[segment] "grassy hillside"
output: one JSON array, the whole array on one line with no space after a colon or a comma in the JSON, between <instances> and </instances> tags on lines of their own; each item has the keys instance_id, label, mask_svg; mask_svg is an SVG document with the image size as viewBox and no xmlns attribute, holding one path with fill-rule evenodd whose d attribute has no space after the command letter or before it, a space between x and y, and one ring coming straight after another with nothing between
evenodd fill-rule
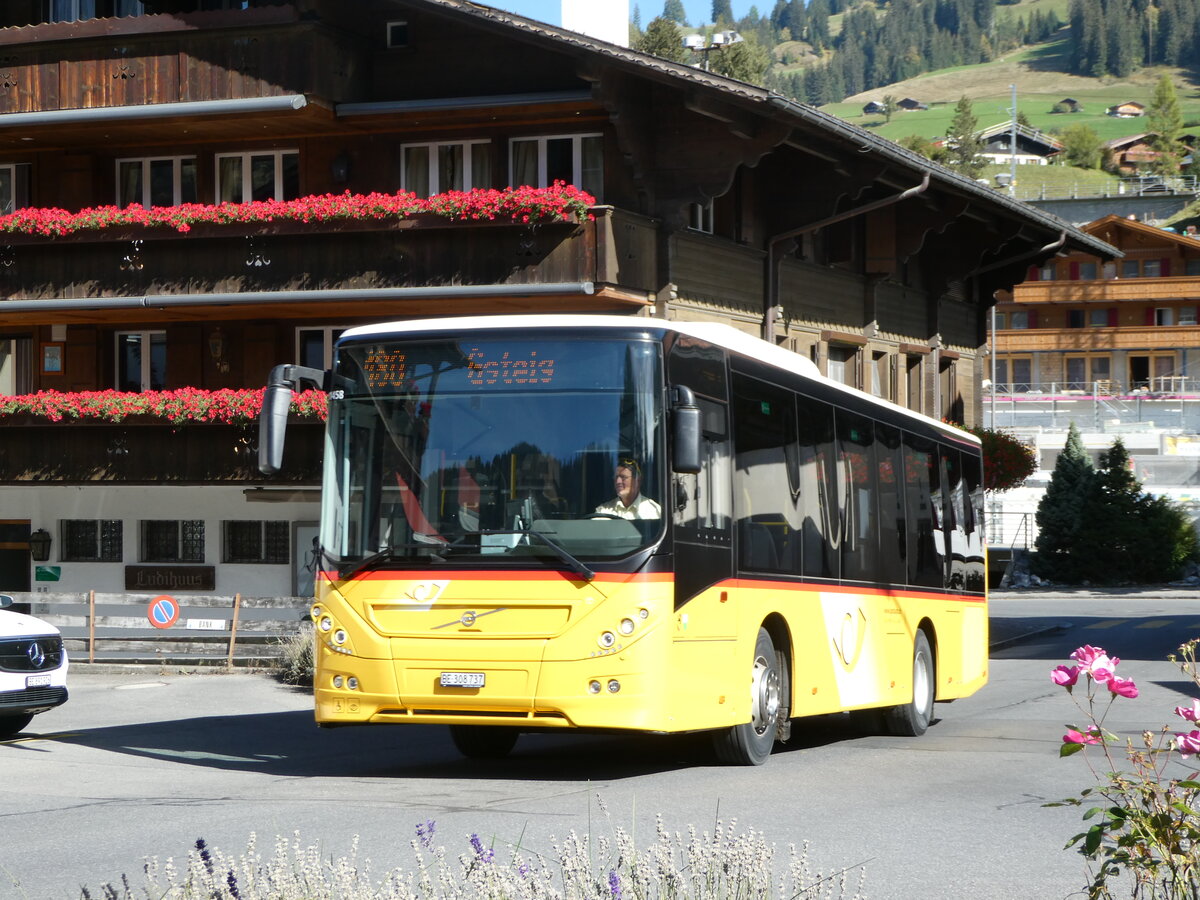
<instances>
[{"instance_id":1,"label":"grassy hillside","mask_svg":"<svg viewBox=\"0 0 1200 900\"><path fill-rule=\"evenodd\" d=\"M1144 132L1149 128L1145 118L1119 119L1105 115L1105 108L1130 100L1149 106L1157 79L1165 72L1173 77L1187 130L1200 133L1200 94L1194 73L1157 67L1142 69L1125 80L1085 78L1065 73L1066 40L1025 48L990 63L943 70L850 97L845 102L823 106L824 110L894 141L913 134L932 139L945 135L960 96L970 97L980 128L1010 120L1011 84L1017 86L1017 106L1033 126L1050 132L1078 123L1088 124L1103 140ZM897 113L888 124L881 115L863 115L862 106L870 100L880 100L889 93L899 99L909 97L928 104L929 110ZM1051 111L1058 101L1070 97L1083 104L1083 112L1057 115Z\"/></svg>"}]
</instances>

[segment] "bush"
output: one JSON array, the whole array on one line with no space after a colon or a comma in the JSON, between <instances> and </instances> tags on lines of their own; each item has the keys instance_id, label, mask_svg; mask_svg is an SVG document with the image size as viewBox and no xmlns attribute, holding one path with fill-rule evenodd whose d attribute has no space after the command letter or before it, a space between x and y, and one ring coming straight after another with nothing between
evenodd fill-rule
<instances>
[{"instance_id":1,"label":"bush","mask_svg":"<svg viewBox=\"0 0 1200 900\"><path fill-rule=\"evenodd\" d=\"M296 634L280 640L281 653L279 666L274 674L284 683L310 687L313 683L315 661L314 656L315 631L311 623L306 621L301 624L300 631Z\"/></svg>"}]
</instances>

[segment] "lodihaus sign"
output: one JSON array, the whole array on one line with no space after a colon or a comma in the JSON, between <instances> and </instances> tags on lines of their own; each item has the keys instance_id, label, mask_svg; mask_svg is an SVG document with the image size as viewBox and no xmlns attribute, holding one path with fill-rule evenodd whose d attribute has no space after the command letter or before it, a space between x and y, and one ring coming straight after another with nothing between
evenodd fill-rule
<instances>
[{"instance_id":1,"label":"lodihaus sign","mask_svg":"<svg viewBox=\"0 0 1200 900\"><path fill-rule=\"evenodd\" d=\"M129 591L207 591L215 589L215 566L125 566L125 589Z\"/></svg>"}]
</instances>

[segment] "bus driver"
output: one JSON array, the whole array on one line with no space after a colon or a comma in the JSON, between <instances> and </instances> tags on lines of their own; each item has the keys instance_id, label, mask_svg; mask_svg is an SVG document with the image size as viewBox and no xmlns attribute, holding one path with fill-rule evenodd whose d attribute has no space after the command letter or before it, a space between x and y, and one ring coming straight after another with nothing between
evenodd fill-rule
<instances>
[{"instance_id":1,"label":"bus driver","mask_svg":"<svg viewBox=\"0 0 1200 900\"><path fill-rule=\"evenodd\" d=\"M661 518L661 508L657 502L640 494L641 476L641 467L637 460L630 458L623 458L618 461L615 471L614 481L617 497L596 507L595 512L606 514L629 520L648 520Z\"/></svg>"}]
</instances>

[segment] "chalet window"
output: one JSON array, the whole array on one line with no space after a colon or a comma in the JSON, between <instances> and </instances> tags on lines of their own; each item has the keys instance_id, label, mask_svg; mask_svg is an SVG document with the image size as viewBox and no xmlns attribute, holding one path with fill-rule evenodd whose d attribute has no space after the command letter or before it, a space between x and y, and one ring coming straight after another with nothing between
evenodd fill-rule
<instances>
[{"instance_id":1,"label":"chalet window","mask_svg":"<svg viewBox=\"0 0 1200 900\"><path fill-rule=\"evenodd\" d=\"M164 389L166 384L166 333L161 331L141 331L137 332L119 332L115 335L116 347L116 389L120 391L138 392Z\"/></svg>"},{"instance_id":2,"label":"chalet window","mask_svg":"<svg viewBox=\"0 0 1200 900\"><path fill-rule=\"evenodd\" d=\"M1032 378L1032 357L1016 357L1009 360L1011 374L1010 391L1014 393L1024 393L1030 391L1033 385Z\"/></svg>"},{"instance_id":3,"label":"chalet window","mask_svg":"<svg viewBox=\"0 0 1200 900\"><path fill-rule=\"evenodd\" d=\"M1173 308L1156 308L1154 311L1154 324L1157 326L1170 326L1174 324Z\"/></svg>"},{"instance_id":4,"label":"chalet window","mask_svg":"<svg viewBox=\"0 0 1200 900\"><path fill-rule=\"evenodd\" d=\"M1126 278L1135 278L1140 277L1140 265L1138 260L1131 260L1127 259L1121 261L1121 277Z\"/></svg>"},{"instance_id":5,"label":"chalet window","mask_svg":"<svg viewBox=\"0 0 1200 900\"><path fill-rule=\"evenodd\" d=\"M123 556L122 521L118 520L81 519L81 520L60 520L60 560L66 562L122 562Z\"/></svg>"},{"instance_id":6,"label":"chalet window","mask_svg":"<svg viewBox=\"0 0 1200 900\"><path fill-rule=\"evenodd\" d=\"M143 520L139 522L140 528L140 561L164 563L180 562L203 563L205 550L205 529L203 520Z\"/></svg>"},{"instance_id":7,"label":"chalet window","mask_svg":"<svg viewBox=\"0 0 1200 900\"><path fill-rule=\"evenodd\" d=\"M1190 276L1195 276L1200 275L1200 259L1189 259L1185 261L1185 275Z\"/></svg>"},{"instance_id":8,"label":"chalet window","mask_svg":"<svg viewBox=\"0 0 1200 900\"><path fill-rule=\"evenodd\" d=\"M405 21L391 21L386 24L386 46L390 49L408 47L408 23Z\"/></svg>"},{"instance_id":9,"label":"chalet window","mask_svg":"<svg viewBox=\"0 0 1200 900\"><path fill-rule=\"evenodd\" d=\"M1095 280L1097 277L1097 266L1095 262L1080 262L1078 265L1078 280Z\"/></svg>"},{"instance_id":10,"label":"chalet window","mask_svg":"<svg viewBox=\"0 0 1200 900\"><path fill-rule=\"evenodd\" d=\"M993 326L994 330L1003 330L1007 328L1007 313L1002 313L998 312L994 314L994 324Z\"/></svg>"},{"instance_id":11,"label":"chalet window","mask_svg":"<svg viewBox=\"0 0 1200 900\"><path fill-rule=\"evenodd\" d=\"M713 201L709 200L705 203L689 203L689 229L709 234L713 234Z\"/></svg>"},{"instance_id":12,"label":"chalet window","mask_svg":"<svg viewBox=\"0 0 1200 900\"><path fill-rule=\"evenodd\" d=\"M852 386L857 386L855 373L857 358L857 348L852 346L836 344L830 344L828 352L827 374L830 379Z\"/></svg>"},{"instance_id":13,"label":"chalet window","mask_svg":"<svg viewBox=\"0 0 1200 900\"><path fill-rule=\"evenodd\" d=\"M8 337L0 336L0 395L12 396L30 393L32 389L33 340L26 336Z\"/></svg>"},{"instance_id":14,"label":"chalet window","mask_svg":"<svg viewBox=\"0 0 1200 900\"><path fill-rule=\"evenodd\" d=\"M1109 323L1109 309L1092 309L1088 311L1088 327L1106 327Z\"/></svg>"},{"instance_id":15,"label":"chalet window","mask_svg":"<svg viewBox=\"0 0 1200 900\"><path fill-rule=\"evenodd\" d=\"M1010 328L1016 330L1029 329L1029 314L1025 311L1013 311L1010 315Z\"/></svg>"},{"instance_id":16,"label":"chalet window","mask_svg":"<svg viewBox=\"0 0 1200 900\"><path fill-rule=\"evenodd\" d=\"M558 181L577 186L601 200L603 187L603 138L598 133L577 135L547 136L512 139L510 149L510 183L515 186L547 187Z\"/></svg>"},{"instance_id":17,"label":"chalet window","mask_svg":"<svg viewBox=\"0 0 1200 900\"><path fill-rule=\"evenodd\" d=\"M402 162L401 185L403 189L424 197L452 190L465 191L474 188L488 188L492 186L492 146L489 140L449 143L411 144L402 146Z\"/></svg>"},{"instance_id":18,"label":"chalet window","mask_svg":"<svg viewBox=\"0 0 1200 900\"><path fill-rule=\"evenodd\" d=\"M290 562L289 521L240 521L232 520L223 522L223 549L222 562L227 563L249 563L286 564Z\"/></svg>"},{"instance_id":19,"label":"chalet window","mask_svg":"<svg viewBox=\"0 0 1200 900\"><path fill-rule=\"evenodd\" d=\"M300 193L299 166L299 152L292 150L262 151L233 154L217 154L216 159L216 201L238 203L256 201L296 199Z\"/></svg>"},{"instance_id":20,"label":"chalet window","mask_svg":"<svg viewBox=\"0 0 1200 900\"><path fill-rule=\"evenodd\" d=\"M1162 273L1161 261L1157 259L1147 260L1142 261L1142 277L1159 277Z\"/></svg>"},{"instance_id":21,"label":"chalet window","mask_svg":"<svg viewBox=\"0 0 1200 900\"><path fill-rule=\"evenodd\" d=\"M1197 323L1197 306L1184 306L1179 309L1179 319L1178 324L1182 326L1195 326Z\"/></svg>"},{"instance_id":22,"label":"chalet window","mask_svg":"<svg viewBox=\"0 0 1200 900\"><path fill-rule=\"evenodd\" d=\"M875 396L889 400L893 399L893 393L891 357L886 352L874 352L871 357L869 377L870 377L869 391Z\"/></svg>"},{"instance_id":23,"label":"chalet window","mask_svg":"<svg viewBox=\"0 0 1200 900\"><path fill-rule=\"evenodd\" d=\"M159 157L155 158L125 159L117 160L117 205L123 209L131 205L154 206L176 206L182 203L198 202L196 163L195 157Z\"/></svg>"},{"instance_id":24,"label":"chalet window","mask_svg":"<svg viewBox=\"0 0 1200 900\"><path fill-rule=\"evenodd\" d=\"M7 214L12 212L16 209L27 207L29 203L30 164L8 164L0 166L0 214Z\"/></svg>"},{"instance_id":25,"label":"chalet window","mask_svg":"<svg viewBox=\"0 0 1200 900\"><path fill-rule=\"evenodd\" d=\"M1085 318L1085 314L1084 310L1067 310L1067 328L1080 328L1084 327Z\"/></svg>"},{"instance_id":26,"label":"chalet window","mask_svg":"<svg viewBox=\"0 0 1200 900\"><path fill-rule=\"evenodd\" d=\"M297 351L296 355L299 365L324 370L332 367L332 351L333 345L341 335L345 328L340 326L323 326L325 327L301 328L297 329Z\"/></svg>"},{"instance_id":27,"label":"chalet window","mask_svg":"<svg viewBox=\"0 0 1200 900\"><path fill-rule=\"evenodd\" d=\"M1038 281L1053 281L1056 277L1056 268L1054 264L1049 264L1039 268Z\"/></svg>"},{"instance_id":28,"label":"chalet window","mask_svg":"<svg viewBox=\"0 0 1200 900\"><path fill-rule=\"evenodd\" d=\"M105 17L139 16L144 14L144 5L142 0L46 0L46 22L68 22Z\"/></svg>"}]
</instances>

